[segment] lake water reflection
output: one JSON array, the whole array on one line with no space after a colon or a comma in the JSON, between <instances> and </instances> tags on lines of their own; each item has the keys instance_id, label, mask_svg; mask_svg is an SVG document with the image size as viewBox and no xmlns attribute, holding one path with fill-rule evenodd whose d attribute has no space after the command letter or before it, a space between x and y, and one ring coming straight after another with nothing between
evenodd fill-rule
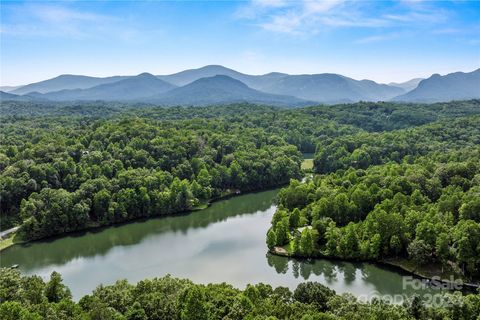
<instances>
[{"instance_id":1,"label":"lake water reflection","mask_svg":"<svg viewBox=\"0 0 480 320\"><path fill-rule=\"evenodd\" d=\"M294 289L298 283L308 280L321 282L340 293L349 292L358 295L375 293L384 294L413 294L412 290L403 290L402 274L368 263L353 263L326 260L300 261L266 254L265 236L275 209L274 200L278 190L272 190L244 195L217 202L207 209L189 214L150 219L45 241L13 246L0 254L0 266L18 264L21 271L27 274L37 274L46 278L54 270L60 272L76 299L91 292L99 283L108 284L124 278L132 282L147 278L159 277L169 274L201 283L216 282L227 282L242 289L248 283L264 282L276 286L286 286Z\"/></svg>"}]
</instances>

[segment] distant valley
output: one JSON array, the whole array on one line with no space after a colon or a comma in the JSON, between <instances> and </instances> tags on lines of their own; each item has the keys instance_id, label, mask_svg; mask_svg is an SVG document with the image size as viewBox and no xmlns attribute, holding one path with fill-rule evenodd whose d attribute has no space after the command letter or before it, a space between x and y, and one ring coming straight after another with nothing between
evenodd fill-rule
<instances>
[{"instance_id":1,"label":"distant valley","mask_svg":"<svg viewBox=\"0 0 480 320\"><path fill-rule=\"evenodd\" d=\"M437 74L425 79L418 78L402 83L380 84L370 80L358 80L332 73L294 75L274 72L262 75L249 75L218 65L210 65L196 69L192 69L169 75L155 75L144 73L134 76L115 76L102 78L79 75L63 75L50 79L18 87L1 87L0 96L1 101L99 101L138 102L153 103L166 106L181 105L210 105L241 102L296 107L321 103L326 104L345 103L365 101L436 102L480 98L480 69L468 73L458 72L442 76Z\"/></svg>"}]
</instances>

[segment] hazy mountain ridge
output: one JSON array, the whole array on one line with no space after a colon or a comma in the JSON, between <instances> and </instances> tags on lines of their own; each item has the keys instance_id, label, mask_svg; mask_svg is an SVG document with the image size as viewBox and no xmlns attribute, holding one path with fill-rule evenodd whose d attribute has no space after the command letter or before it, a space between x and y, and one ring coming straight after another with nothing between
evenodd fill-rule
<instances>
[{"instance_id":1,"label":"hazy mountain ridge","mask_svg":"<svg viewBox=\"0 0 480 320\"><path fill-rule=\"evenodd\" d=\"M72 89L84 89L93 87L99 85L118 81L131 77L129 76L115 76L102 78L79 75L74 75L64 74L51 79L46 80L22 86L17 89L8 92L19 95L27 94L31 92L47 93L48 92Z\"/></svg>"},{"instance_id":2,"label":"hazy mountain ridge","mask_svg":"<svg viewBox=\"0 0 480 320\"><path fill-rule=\"evenodd\" d=\"M29 95L18 95L2 91L0 91L0 101L31 101L36 100L36 97L33 97Z\"/></svg>"},{"instance_id":3,"label":"hazy mountain ridge","mask_svg":"<svg viewBox=\"0 0 480 320\"><path fill-rule=\"evenodd\" d=\"M368 80L354 80L350 78L335 74L315 74L313 75L295 75L283 77L274 81L268 87L263 87L263 91L271 93L293 95L304 99L327 103L354 102L362 100L371 101L387 100L405 92L403 90L395 87L391 87Z\"/></svg>"},{"instance_id":4,"label":"hazy mountain ridge","mask_svg":"<svg viewBox=\"0 0 480 320\"><path fill-rule=\"evenodd\" d=\"M290 96L270 94L253 89L240 81L224 75L216 75L212 77L201 78L186 85L147 99L149 101L166 105L197 105L220 104L236 102L246 102L287 106L299 106L313 104L315 103Z\"/></svg>"},{"instance_id":5,"label":"hazy mountain ridge","mask_svg":"<svg viewBox=\"0 0 480 320\"><path fill-rule=\"evenodd\" d=\"M403 89L407 92L412 90L416 88L420 82L421 81L425 79L423 78L415 78L401 83L393 82L388 83L389 87L390 86L398 87Z\"/></svg>"},{"instance_id":6,"label":"hazy mountain ridge","mask_svg":"<svg viewBox=\"0 0 480 320\"><path fill-rule=\"evenodd\" d=\"M17 95L2 91L0 91L0 100L17 100L22 96Z\"/></svg>"},{"instance_id":7,"label":"hazy mountain ridge","mask_svg":"<svg viewBox=\"0 0 480 320\"><path fill-rule=\"evenodd\" d=\"M220 65L208 65L197 69L190 69L169 75L158 75L157 77L178 86L183 86L193 82L202 78L212 77L218 75L224 75L240 81L252 88L258 90L262 90L269 82L290 75L282 73L274 72L262 75L248 75Z\"/></svg>"},{"instance_id":8,"label":"hazy mountain ridge","mask_svg":"<svg viewBox=\"0 0 480 320\"><path fill-rule=\"evenodd\" d=\"M181 86L202 78L217 75L225 75L242 82L254 89L275 94L295 96L299 98L319 102L331 103L340 102L352 102L362 100L387 100L405 92L404 90L397 87L393 87L383 84L379 84L370 80L356 80L337 74L314 74L292 75L282 73L274 72L262 75L250 75L241 73L231 69L216 65L211 65L196 69L187 70L171 75L157 77L177 85Z\"/></svg>"},{"instance_id":9,"label":"hazy mountain ridge","mask_svg":"<svg viewBox=\"0 0 480 320\"><path fill-rule=\"evenodd\" d=\"M46 93L42 95L45 98L58 101L65 100L99 100L114 101L137 100L165 92L177 87L156 77L147 73L142 73L142 74L111 83L104 84L86 89L82 89L64 90Z\"/></svg>"},{"instance_id":10,"label":"hazy mountain ridge","mask_svg":"<svg viewBox=\"0 0 480 320\"><path fill-rule=\"evenodd\" d=\"M21 87L22 86L0 86L0 91L8 93Z\"/></svg>"},{"instance_id":11,"label":"hazy mountain ridge","mask_svg":"<svg viewBox=\"0 0 480 320\"><path fill-rule=\"evenodd\" d=\"M219 65L210 65L195 69L188 69L174 74L168 75L157 75L158 78L176 85L179 86L184 86L202 78L207 78L212 77L218 75L225 75L237 80L241 81L248 85L250 81L254 76L249 75L238 72L232 69L227 68Z\"/></svg>"},{"instance_id":12,"label":"hazy mountain ridge","mask_svg":"<svg viewBox=\"0 0 480 320\"><path fill-rule=\"evenodd\" d=\"M435 74L428 78L421 81L415 89L407 93L394 98L393 101L426 102L436 102L456 100L462 100L476 98L480 98L480 69L468 73L460 72L451 73L443 76Z\"/></svg>"},{"instance_id":13,"label":"hazy mountain ridge","mask_svg":"<svg viewBox=\"0 0 480 320\"><path fill-rule=\"evenodd\" d=\"M2 93L2 100L45 99L55 101L89 101L94 100L152 102L168 105L201 105L240 102L260 103L284 106L288 105L295 106L308 104L327 103L327 104L363 101L397 101L430 102L480 98L480 69L470 73L458 72L444 76L434 75L427 79L415 79L402 83L380 84L370 80L357 80L337 74L330 73L293 75L275 72L262 75L249 75L218 65L211 65L196 69L191 69L169 75L153 75L146 72L136 76L117 76L102 78L74 75L62 75L54 78L20 87L9 92L18 96L9 96ZM407 93L409 87L414 89ZM18 98L26 94L25 98Z\"/></svg>"}]
</instances>

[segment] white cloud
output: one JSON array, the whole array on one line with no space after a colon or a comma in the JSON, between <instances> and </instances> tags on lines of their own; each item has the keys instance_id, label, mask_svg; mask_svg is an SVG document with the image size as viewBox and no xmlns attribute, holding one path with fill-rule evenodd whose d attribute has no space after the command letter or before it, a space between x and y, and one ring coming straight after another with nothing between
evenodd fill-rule
<instances>
[{"instance_id":1,"label":"white cloud","mask_svg":"<svg viewBox=\"0 0 480 320\"><path fill-rule=\"evenodd\" d=\"M296 34L299 33L298 28L304 24L304 17L303 17L292 11L290 11L281 15L273 16L271 20L267 22L259 24L264 29L276 32Z\"/></svg>"},{"instance_id":2,"label":"white cloud","mask_svg":"<svg viewBox=\"0 0 480 320\"><path fill-rule=\"evenodd\" d=\"M424 24L427 23L437 23L444 22L447 18L447 17L444 11L436 11L432 12L410 12L402 14L387 14L382 17L385 19L390 20L394 22L409 23L417 23L419 22Z\"/></svg>"},{"instance_id":3,"label":"white cloud","mask_svg":"<svg viewBox=\"0 0 480 320\"><path fill-rule=\"evenodd\" d=\"M334 27L373 27L384 26L387 22L383 19L365 17L358 9L359 3L342 0L300 0L302 1L281 2L275 6L266 6L260 7L256 1L252 1L249 5L241 7L239 11L243 13L247 12L255 14L237 15L240 18L255 20L256 24L263 29L270 31L297 35L302 34L314 34L324 29Z\"/></svg>"},{"instance_id":4,"label":"white cloud","mask_svg":"<svg viewBox=\"0 0 480 320\"><path fill-rule=\"evenodd\" d=\"M99 22L112 19L110 16L102 15L70 9L69 8L50 5L32 5L29 9L30 13L40 19L46 22L51 23L61 23L79 21L95 22Z\"/></svg>"},{"instance_id":5,"label":"white cloud","mask_svg":"<svg viewBox=\"0 0 480 320\"><path fill-rule=\"evenodd\" d=\"M28 3L23 5L9 6L9 18L8 22L2 22L0 33L4 35L23 37L63 37L79 39L82 38L114 38L123 41L133 41L140 38L145 34L141 32L134 27L128 25L125 20L112 16L104 14L98 14L63 4L48 4ZM155 35L159 31L151 30Z\"/></svg>"},{"instance_id":6,"label":"white cloud","mask_svg":"<svg viewBox=\"0 0 480 320\"><path fill-rule=\"evenodd\" d=\"M448 13L443 10L439 10L429 4L422 1L401 1L391 6L387 9L381 9L375 8L375 2L363 1L329 0L306 0L286 2L279 1L255 0L238 10L237 18L253 20L255 24L268 31L295 35L304 34L314 34L327 28L354 27L372 28L383 27L407 27L423 24L437 24L447 21Z\"/></svg>"},{"instance_id":7,"label":"white cloud","mask_svg":"<svg viewBox=\"0 0 480 320\"><path fill-rule=\"evenodd\" d=\"M320 19L324 18L326 14L338 7L345 1L343 0L331 0L325 1L315 0L302 0L304 1L286 3L278 12L268 13L267 18L259 24L263 29L281 33L299 34L308 33L315 33L319 30L315 29L318 26ZM326 20L323 24L327 25Z\"/></svg>"}]
</instances>

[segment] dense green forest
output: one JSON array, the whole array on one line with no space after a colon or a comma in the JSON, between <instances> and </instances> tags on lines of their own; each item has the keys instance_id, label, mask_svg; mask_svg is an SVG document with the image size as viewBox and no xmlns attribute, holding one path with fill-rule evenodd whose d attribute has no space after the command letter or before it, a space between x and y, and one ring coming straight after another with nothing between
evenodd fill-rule
<instances>
[{"instance_id":1,"label":"dense green forest","mask_svg":"<svg viewBox=\"0 0 480 320\"><path fill-rule=\"evenodd\" d=\"M102 102L66 103L14 102L1 102L0 107L0 118L5 121L14 121L20 119L40 119L51 121L52 117L71 120L72 118L95 119L101 118L138 117L160 120L185 120L197 118L223 120L236 123L247 127L262 128L268 132L281 136L289 143L295 145L303 152L314 152L318 142L346 134L358 133L364 131L372 132L387 131L416 126L444 119L480 114L480 100L468 100L443 103L427 104L395 103L383 102L377 103L363 102L330 106L319 106L297 109L284 109L275 107L245 104L236 104L223 106L203 107L184 107L164 108L146 104L126 104Z\"/></svg>"},{"instance_id":2,"label":"dense green forest","mask_svg":"<svg viewBox=\"0 0 480 320\"><path fill-rule=\"evenodd\" d=\"M299 257L327 257L344 259L381 261L400 259L433 269L438 266L443 274L463 275L464 279L478 281L480 273L480 100L430 104L361 103L291 109L243 104L198 108L190 107L164 108L140 104L85 103L55 104L9 102L0 104L0 216L2 230L17 225L25 241L134 219L177 213L202 207L212 199L242 191L259 190L289 184L279 192L278 207L267 235L268 248L283 247L288 254ZM402 319L476 319L480 313L480 295L446 294L441 307L426 307L415 297L403 305L392 305L378 300L365 304L348 295L339 296L319 283L300 284L294 292L262 284L250 285L243 291L226 284L199 285L169 277L141 281L134 286L122 280L111 286L101 286L77 303L73 301L59 274L54 273L48 283L36 276L23 276L14 270L1 269L0 274L0 319ZM315 152L314 174L300 183L302 152Z\"/></svg>"},{"instance_id":3,"label":"dense green forest","mask_svg":"<svg viewBox=\"0 0 480 320\"><path fill-rule=\"evenodd\" d=\"M35 239L82 229L90 226L110 224L134 218L162 215L189 210L201 203L232 190L248 191L267 188L287 183L290 178L300 176L300 154L294 146L288 145L282 138L266 133L260 129L243 127L225 122L199 119L162 122L153 120L128 118L120 120L96 121L87 124L80 120L65 126L52 120L37 127L20 121L2 125L3 142L0 148L0 174L2 220L23 221L22 232L27 238Z\"/></svg>"},{"instance_id":4,"label":"dense green forest","mask_svg":"<svg viewBox=\"0 0 480 320\"><path fill-rule=\"evenodd\" d=\"M463 275L468 279L479 279L480 264L480 117L472 116L453 120L446 120L418 127L383 133L362 133L319 142L315 162L315 171L323 174L315 176L304 183L294 180L279 193L279 207L272 220L272 227L267 234L268 247L285 246L291 254L299 256L325 256L345 259L380 260L397 257L406 258L417 265L440 264L443 271Z\"/></svg>"},{"instance_id":5,"label":"dense green forest","mask_svg":"<svg viewBox=\"0 0 480 320\"><path fill-rule=\"evenodd\" d=\"M239 290L228 284L217 284L199 285L187 280L176 279L169 276L141 281L134 285L122 280L108 286L101 285L90 294L83 297L77 302L72 301L69 288L64 285L60 274L53 272L47 283L37 276L22 276L18 271L10 269L0 269L0 318L5 320L76 319L108 320L113 319L138 320L155 319L170 320L179 319L183 320L230 319L234 320L253 319L331 320L336 319L388 319L392 320L435 319L475 320L480 312L480 294L472 294L463 296L458 292L452 294L444 293L436 306L426 306L415 296L407 300L401 305L394 305L378 299L368 303L362 303L350 294L338 295L332 290L316 282L300 283L293 292L284 287L273 288L266 284L247 285L246 290Z\"/></svg>"},{"instance_id":6,"label":"dense green forest","mask_svg":"<svg viewBox=\"0 0 480 320\"><path fill-rule=\"evenodd\" d=\"M317 172L328 172L351 166L361 168L410 154L415 155L424 154L436 147L425 142L425 134L420 132L414 137L394 132L389 135L381 133L383 145L368 146L368 142L379 137L371 133L412 127L450 117L471 116L480 113L480 100L431 104L356 103L328 107L320 106L292 110L246 104L198 108L190 107L164 108L140 104L130 105L100 102L61 104L51 104L20 102L7 102L0 104L0 213L2 230L21 223L25 239L36 239L95 226L106 225L131 219L179 212L193 209L212 199L238 190L247 191L263 189L288 183L289 178L300 178L300 152L313 152L318 149L315 162ZM460 129L451 124L448 132L450 140L464 141ZM419 138L424 142L416 148L408 146ZM442 132L442 125L437 125L437 130ZM440 140L437 144L442 147L445 143Z\"/></svg>"},{"instance_id":7,"label":"dense green forest","mask_svg":"<svg viewBox=\"0 0 480 320\"><path fill-rule=\"evenodd\" d=\"M478 116L471 116L436 122L430 125L426 125L406 130L398 130L386 133L362 133L344 136L333 139L318 141L314 165L316 172L321 173L333 172L339 169L347 169L351 167L357 169L365 169L372 165L384 164L390 161L399 162L406 157L413 159L418 156L430 154L436 152L445 152L462 147L472 147L480 144L480 129L478 125L480 121Z\"/></svg>"}]
</instances>

